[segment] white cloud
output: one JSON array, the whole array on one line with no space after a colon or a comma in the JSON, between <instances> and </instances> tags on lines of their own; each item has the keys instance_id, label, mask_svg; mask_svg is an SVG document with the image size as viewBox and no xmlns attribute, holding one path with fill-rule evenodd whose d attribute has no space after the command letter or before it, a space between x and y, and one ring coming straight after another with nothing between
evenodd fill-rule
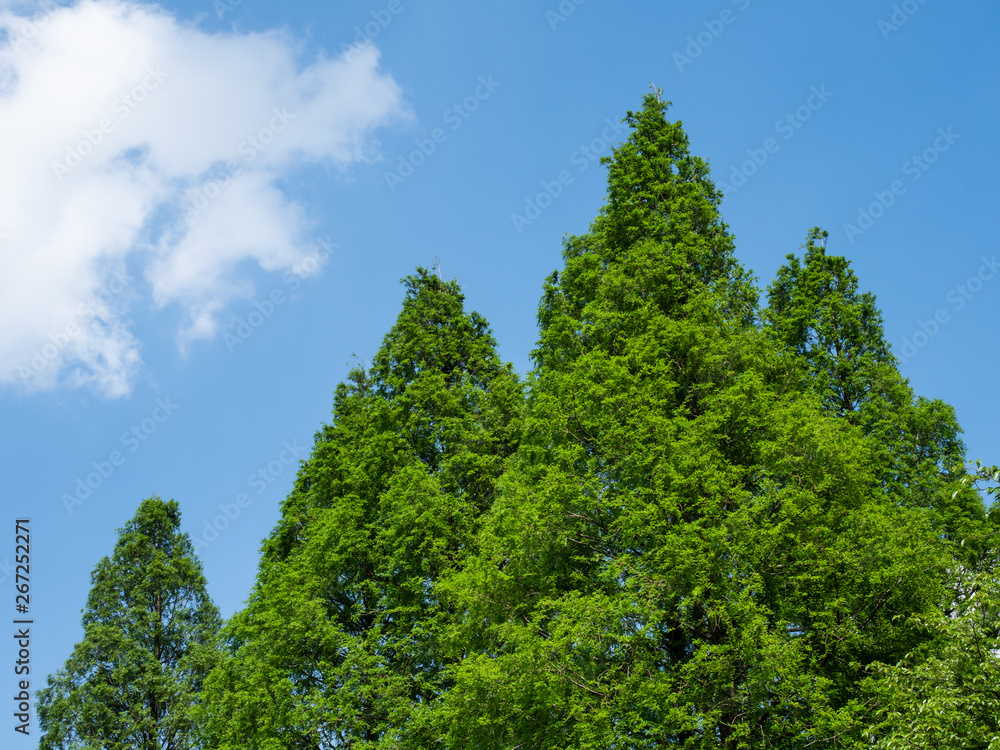
<instances>
[{"instance_id":1,"label":"white cloud","mask_svg":"<svg viewBox=\"0 0 1000 750\"><path fill-rule=\"evenodd\" d=\"M234 297L253 292L248 280L237 275L237 267L251 260L268 272L292 268L312 252L307 211L278 188L279 177L298 164L321 161L346 170L353 162L370 160L372 129L409 115L398 84L378 67L378 50L370 46L302 65L296 42L284 32L209 34L181 22L158 7L114 0L83 0L72 6L18 12L18 3L0 2L0 382L35 388L90 385L111 396L127 394L140 362L140 344L129 330L129 305L184 306L189 319L177 337L181 344L216 334L217 316Z\"/></svg>"}]
</instances>

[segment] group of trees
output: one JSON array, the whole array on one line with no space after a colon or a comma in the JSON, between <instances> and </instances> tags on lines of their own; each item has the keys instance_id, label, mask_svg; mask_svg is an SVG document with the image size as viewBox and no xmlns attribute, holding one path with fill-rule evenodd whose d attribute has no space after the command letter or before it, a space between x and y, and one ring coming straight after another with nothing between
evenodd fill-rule
<instances>
[{"instance_id":1,"label":"group of trees","mask_svg":"<svg viewBox=\"0 0 1000 750\"><path fill-rule=\"evenodd\" d=\"M846 259L825 254L825 231L810 229L801 258L790 254L760 304L752 276L739 265L706 162L690 154L686 135L657 94L648 94L640 111L627 114L630 136L608 158L608 200L586 234L565 239L563 268L545 281L533 370L523 381L500 359L485 319L466 310L459 286L421 269L407 279L402 312L369 367L355 369L336 390L332 422L322 428L263 550L256 583L244 608L221 626L173 502L147 499L123 532L113 557L99 563L84 618L85 638L41 697L42 748L310 748L581 748L1000 748L997 526L977 487L996 485L996 468L968 471L956 415L947 403L917 397L897 370L873 295L862 293Z\"/></svg>"}]
</instances>

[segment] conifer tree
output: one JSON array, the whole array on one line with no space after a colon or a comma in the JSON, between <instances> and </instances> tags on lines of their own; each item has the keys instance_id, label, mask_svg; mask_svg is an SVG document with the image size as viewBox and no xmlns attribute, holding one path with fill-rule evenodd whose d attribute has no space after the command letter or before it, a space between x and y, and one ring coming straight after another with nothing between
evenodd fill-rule
<instances>
[{"instance_id":1,"label":"conifer tree","mask_svg":"<svg viewBox=\"0 0 1000 750\"><path fill-rule=\"evenodd\" d=\"M845 257L828 255L816 241L825 241L828 233L814 226L807 235L803 260L788 254L786 264L780 268L768 292L768 308L762 313L768 332L802 359L809 388L821 397L826 409L860 427L869 438L884 486L898 501L935 511L939 527L953 539L962 540L984 517L982 501L965 483L965 448L954 409L941 400L917 397L897 369L897 362L884 335L882 317L873 294L858 292L858 280Z\"/></svg>"},{"instance_id":2,"label":"conifer tree","mask_svg":"<svg viewBox=\"0 0 1000 750\"><path fill-rule=\"evenodd\" d=\"M884 337L882 316L871 293L859 293L857 279L845 257L826 255L825 244L828 233L815 226L808 233L802 262L794 255L786 256L788 262L779 269L768 291L768 306L763 315L770 332L807 363L813 389L821 396L827 409L869 429L886 408L896 411L909 397L895 369L896 362Z\"/></svg>"},{"instance_id":3,"label":"conifer tree","mask_svg":"<svg viewBox=\"0 0 1000 750\"><path fill-rule=\"evenodd\" d=\"M44 750L71 750L91 748L122 750L190 750L201 746L197 713L203 681L217 659L217 637L222 622L206 591L206 583L188 535L181 533L179 504L153 497L143 500L134 517L121 530L112 556L101 559L91 576L92 586L83 615L84 636L62 669L50 677L46 688L39 693L39 718L43 734L39 746Z\"/></svg>"},{"instance_id":4,"label":"conifer tree","mask_svg":"<svg viewBox=\"0 0 1000 750\"><path fill-rule=\"evenodd\" d=\"M821 230L811 230L803 263L794 257L780 270L761 315L752 278L738 263L706 162L690 154L687 136L655 92L625 118L633 131L608 159L608 201L586 234L565 239L563 268L545 283L527 399L480 316L465 313L459 288L422 270L407 279L403 310L369 368L356 368L335 392L333 421L323 428L267 541L252 597L226 628L230 654L209 677L207 717L213 748L580 748L587 749L856 747L888 737L867 732L903 704L897 676L941 645L964 579L987 571L992 532L960 466L963 450L953 412L941 402L916 399L896 369L872 295L860 294L848 263L820 249ZM951 654L945 658L961 679L979 668Z\"/></svg>"},{"instance_id":5,"label":"conifer tree","mask_svg":"<svg viewBox=\"0 0 1000 750\"><path fill-rule=\"evenodd\" d=\"M484 522L476 559L450 581L465 611L465 659L451 668L456 683L445 698L451 748L704 748L837 746L859 736L855 716L865 663L900 656L915 641L914 629L896 623L896 615L921 611L942 598L940 572L946 564L928 519L919 511L892 503L881 487L870 444L856 427L828 412L821 397L804 386L800 361L754 328L756 291L733 255L733 240L717 211L721 199L703 160L691 155L682 125L666 121L667 104L651 93L640 110L625 117L633 132L608 158L608 202L586 235L566 239L563 270L548 278L539 312L540 334L521 447L509 462L499 497Z\"/></svg>"},{"instance_id":6,"label":"conifer tree","mask_svg":"<svg viewBox=\"0 0 1000 750\"><path fill-rule=\"evenodd\" d=\"M438 731L435 711L442 693L448 689L446 634L456 611L438 582L459 569L472 551L480 518L493 502L496 480L516 438L514 424L523 394L511 366L500 362L487 323L479 314L465 312L459 286L420 269L407 280L402 312L368 368L356 368L335 392L333 421L318 433L312 456L304 463L275 531L264 543L258 581L245 609L234 617L227 629L232 655L212 677L214 744L223 748L432 747Z\"/></svg>"}]
</instances>

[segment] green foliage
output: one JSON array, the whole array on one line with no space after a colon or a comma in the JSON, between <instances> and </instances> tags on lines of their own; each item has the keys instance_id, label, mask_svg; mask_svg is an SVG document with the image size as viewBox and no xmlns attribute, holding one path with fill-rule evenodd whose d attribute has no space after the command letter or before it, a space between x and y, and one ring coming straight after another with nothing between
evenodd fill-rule
<instances>
[{"instance_id":1,"label":"green foliage","mask_svg":"<svg viewBox=\"0 0 1000 750\"><path fill-rule=\"evenodd\" d=\"M803 260L788 254L786 264L780 268L768 292L768 308L762 313L766 332L800 358L807 386L822 399L825 409L859 427L870 440L880 481L897 502L931 510L939 527L951 538L960 539L969 532L969 521L981 522L983 515L979 496L965 488L964 447L953 407L940 400L917 397L896 368L896 361L884 336L882 318L871 293L859 293L857 279L845 257L827 255L823 245L828 234L814 226L807 235Z\"/></svg>"},{"instance_id":2,"label":"green foliage","mask_svg":"<svg viewBox=\"0 0 1000 750\"><path fill-rule=\"evenodd\" d=\"M940 747L961 750L1000 750L1000 619L1000 583L995 574L967 576L959 582L959 597L948 610L915 618L915 624L929 636L921 645L897 663L873 665L874 676L865 684L875 708L866 736L877 750L935 750Z\"/></svg>"},{"instance_id":3,"label":"green foliage","mask_svg":"<svg viewBox=\"0 0 1000 750\"><path fill-rule=\"evenodd\" d=\"M930 515L886 492L877 443L845 412L858 410L868 390L852 380L866 362L892 386L892 355L874 337L881 327L870 299L845 332L831 326L842 311L816 314L822 294L798 295L792 317L818 320L827 337L874 338L834 367L821 388L809 387L830 360L810 359L752 328L755 295L747 275L732 258L732 240L717 214L718 196L703 161L689 155L681 125L664 120L666 105L650 95L642 111L625 118L634 131L610 160L608 203L586 235L566 239L564 269L548 280L539 314L541 333L520 448L509 464L499 497L485 518L477 557L449 583L468 614L460 639L468 656L452 668L456 684L446 697L450 747L505 748L802 747L812 745L845 746L859 735L854 716L866 664L902 657L920 638L905 617L930 610L943 596L942 580L950 558ZM829 407L846 395L852 409Z\"/></svg>"},{"instance_id":4,"label":"green foliage","mask_svg":"<svg viewBox=\"0 0 1000 750\"><path fill-rule=\"evenodd\" d=\"M976 750L998 750L1000 744L1000 690L1000 596L1000 523L994 503L986 520L966 529L970 534L959 543L969 553L950 570L948 595L939 608L912 618L912 624L924 636L916 647L897 662L871 664L869 677L865 682L866 704L870 720L865 732L868 746L883 750L929 750L942 747ZM984 483L987 494L997 496L1000 468L976 463L977 472L963 479L964 484Z\"/></svg>"},{"instance_id":5,"label":"green foliage","mask_svg":"<svg viewBox=\"0 0 1000 750\"><path fill-rule=\"evenodd\" d=\"M205 697L210 746L227 749L402 748L546 749L965 747L984 747L996 714L996 527L965 469L960 429L950 405L917 397L897 370L873 295L861 292L848 260L824 252L825 231L810 229L803 259L788 255L759 311L752 276L739 265L706 162L691 154L682 124L666 120L667 104L651 93L625 120L633 131L608 159L608 201L586 234L565 239L563 268L547 279L538 313L540 332L527 392L498 357L485 320L464 310L460 289L420 269L407 280L402 312L368 368L356 368L336 390L332 423L323 427L267 541L252 596L225 629L229 654L209 676Z\"/></svg>"},{"instance_id":6,"label":"green foliage","mask_svg":"<svg viewBox=\"0 0 1000 750\"><path fill-rule=\"evenodd\" d=\"M333 422L318 433L313 454L304 464L277 527L265 544L256 588L245 609L234 617L227 630L234 655L211 678L218 746L235 748L350 747L432 747L437 699L448 686L445 632L457 614L438 582L462 566L473 549L481 515L492 503L504 458L512 449L523 391L510 366L499 362L488 326L479 314L463 312L463 298L457 285L420 270L405 281L407 291L400 316L367 370L357 368L336 391Z\"/></svg>"},{"instance_id":7,"label":"green foliage","mask_svg":"<svg viewBox=\"0 0 1000 750\"><path fill-rule=\"evenodd\" d=\"M567 238L564 248L565 269L549 278L538 315L542 336L534 355L539 371L563 368L579 356L597 349L612 354L636 330L645 330L649 311L677 319L693 316L713 327L724 319L747 323L754 315L757 294L748 275L733 258L734 241L717 210L722 196L708 177L708 164L688 152L688 140L680 123L667 122L664 113L669 105L648 94L641 112L629 112L624 121L635 131L603 161L609 168L608 201L586 236Z\"/></svg>"},{"instance_id":8,"label":"green foliage","mask_svg":"<svg viewBox=\"0 0 1000 750\"><path fill-rule=\"evenodd\" d=\"M982 462L977 460L974 480L985 484L985 492L994 498L994 502L991 508L991 512L994 512L1000 508L1000 503L995 502L1000 498L1000 467L995 465L991 466L983 465ZM974 478L967 478L962 481L968 483Z\"/></svg>"},{"instance_id":9,"label":"green foliage","mask_svg":"<svg viewBox=\"0 0 1000 750\"><path fill-rule=\"evenodd\" d=\"M895 360L884 337L881 315L871 293L859 293L857 279L845 257L827 255L824 248L828 233L815 226L808 232L803 262L793 255L786 256L788 263L780 268L768 291L768 306L763 315L768 330L775 338L789 347L807 365L812 389L820 395L827 409L858 424L870 426L886 407L897 407L909 397L895 370Z\"/></svg>"},{"instance_id":10,"label":"green foliage","mask_svg":"<svg viewBox=\"0 0 1000 750\"><path fill-rule=\"evenodd\" d=\"M154 497L142 501L134 518L122 528L112 556L103 558L92 573L92 586L83 615L84 638L75 647L65 666L49 678L48 686L39 693L39 717L43 735L39 745L42 750L100 748L111 750L185 750L200 747L197 713L204 679L217 660L217 635L222 623L206 592L203 574L188 536L181 533L178 503Z\"/></svg>"}]
</instances>

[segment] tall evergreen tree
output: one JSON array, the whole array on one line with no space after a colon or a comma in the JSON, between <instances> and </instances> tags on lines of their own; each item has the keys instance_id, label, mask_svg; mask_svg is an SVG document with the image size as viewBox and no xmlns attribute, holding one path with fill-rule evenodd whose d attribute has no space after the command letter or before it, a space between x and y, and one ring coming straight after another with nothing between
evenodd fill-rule
<instances>
[{"instance_id":1,"label":"tall evergreen tree","mask_svg":"<svg viewBox=\"0 0 1000 750\"><path fill-rule=\"evenodd\" d=\"M527 402L510 367L499 363L485 320L464 312L461 292L421 269L408 280L403 310L369 369L358 368L335 391L333 422L322 429L268 540L252 597L226 629L230 654L207 680L211 745L222 748L648 748L851 747L886 738L864 733L903 704L897 676L947 641L949 614L976 617L981 609L959 609L964 579L989 569L989 531L976 493L964 486L958 425L947 404L916 399L896 369L873 297L859 293L847 260L826 255L812 230L803 263L791 256L772 286L761 329L752 278L738 265L706 162L692 155L682 125L666 120L667 104L653 93L626 120L633 132L609 159L608 201L586 234L565 240L563 269L548 278L539 310L540 335ZM959 680L979 668L950 654L945 659Z\"/></svg>"},{"instance_id":2,"label":"tall evergreen tree","mask_svg":"<svg viewBox=\"0 0 1000 750\"><path fill-rule=\"evenodd\" d=\"M481 516L493 503L496 480L517 436L514 426L523 396L513 368L499 360L485 319L464 311L460 287L420 269L407 280L402 312L368 369L358 368L336 390L333 421L318 433L313 453L304 464L274 532L264 544L258 580L246 608L232 619L227 631L233 654L211 678L216 745L223 748L432 747L439 732L435 710L449 684L446 636L456 610L438 583L462 566L472 551Z\"/></svg>"},{"instance_id":3,"label":"tall evergreen tree","mask_svg":"<svg viewBox=\"0 0 1000 750\"><path fill-rule=\"evenodd\" d=\"M566 239L563 270L548 279L538 317L541 329L522 445L512 458L499 495L484 523L477 558L450 582L465 610L465 659L451 668L456 684L446 697L450 747L492 748L705 748L839 746L859 734L854 719L865 664L903 654L917 636L895 616L925 609L941 598L940 571L946 564L924 513L891 502L879 483L870 443L854 425L827 412L822 398L803 386L798 360L754 328L756 291L733 255L733 240L717 211L721 196L710 181L706 162L692 155L681 124L666 121L666 105L654 93L625 118L633 132L609 159L608 202L586 235Z\"/></svg>"},{"instance_id":4,"label":"tall evergreen tree","mask_svg":"<svg viewBox=\"0 0 1000 750\"><path fill-rule=\"evenodd\" d=\"M92 586L83 615L84 639L76 645L65 666L49 678L48 685L39 695L39 717L43 735L39 745L43 750L68 750L98 748L113 750L186 750L201 747L199 725L196 717L203 681L218 657L217 638L222 621L207 594L205 580L188 535L181 533L179 504L154 497L142 501L134 517L121 530L112 556L101 559L91 576Z\"/></svg>"},{"instance_id":5,"label":"tall evergreen tree","mask_svg":"<svg viewBox=\"0 0 1000 750\"><path fill-rule=\"evenodd\" d=\"M768 332L802 359L809 388L821 397L826 409L860 427L869 438L884 488L900 501L935 511L939 525L951 538L962 539L985 517L980 497L965 485L965 448L954 409L941 400L917 397L898 370L896 360L884 335L882 316L871 293L859 293L858 280L845 257L825 254L826 232L814 226L807 235L802 261L790 254L768 290L768 306L763 315Z\"/></svg>"}]
</instances>

